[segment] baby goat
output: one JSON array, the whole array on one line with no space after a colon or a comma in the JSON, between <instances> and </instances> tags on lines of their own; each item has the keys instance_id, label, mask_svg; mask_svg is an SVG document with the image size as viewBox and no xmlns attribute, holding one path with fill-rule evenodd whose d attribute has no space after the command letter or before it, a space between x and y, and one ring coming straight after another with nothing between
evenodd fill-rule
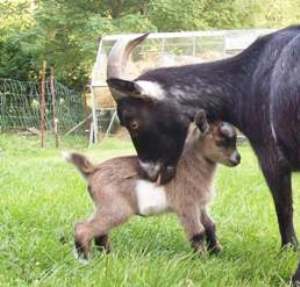
<instances>
[{"instance_id":1,"label":"baby goat","mask_svg":"<svg viewBox=\"0 0 300 287\"><path fill-rule=\"evenodd\" d=\"M221 248L216 237L215 225L207 212L207 207L213 195L212 183L217 163L221 163L228 166L237 166L240 161L240 156L236 148L236 130L228 124L223 122L208 124L205 112L201 110L195 118L195 123L191 124L181 159L179 161L176 175L174 179L166 185L160 186L155 183L148 181L139 176L137 158L136 156L119 157L108 160L98 165L93 165L83 155L72 153L65 156L66 160L75 165L87 181L89 193L96 206L96 210L92 217L85 221L77 224L75 228L75 243L79 258L88 259L92 238L99 248L109 251L108 233L113 228L126 222L131 216L136 215L148 216L169 211L175 212L179 218L191 243L192 247L198 252L203 252L205 248L204 239L206 238L208 250L218 252Z\"/></svg>"}]
</instances>

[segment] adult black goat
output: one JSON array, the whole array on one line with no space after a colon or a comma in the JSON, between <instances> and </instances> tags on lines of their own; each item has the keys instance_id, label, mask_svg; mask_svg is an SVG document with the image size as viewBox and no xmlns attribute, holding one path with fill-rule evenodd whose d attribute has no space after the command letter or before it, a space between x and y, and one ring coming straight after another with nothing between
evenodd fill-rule
<instances>
[{"instance_id":1,"label":"adult black goat","mask_svg":"<svg viewBox=\"0 0 300 287\"><path fill-rule=\"evenodd\" d=\"M239 128L248 138L258 158L261 168L272 193L276 209L282 241L282 245L290 244L297 246L297 241L293 224L293 215L291 181L291 171L300 170L300 26L293 26L262 37L237 56L215 62L176 67L156 69L143 74L133 81L124 80L124 70L129 56L134 47L144 40L147 34L130 41L120 39L113 48L108 61L108 84L117 103L118 113L121 123L128 129L139 157L141 169L149 179L165 182L174 176L176 165L182 151L188 124L199 108L204 108L211 119L219 119L227 121ZM294 278L300 281L300 267Z\"/></svg>"}]
</instances>

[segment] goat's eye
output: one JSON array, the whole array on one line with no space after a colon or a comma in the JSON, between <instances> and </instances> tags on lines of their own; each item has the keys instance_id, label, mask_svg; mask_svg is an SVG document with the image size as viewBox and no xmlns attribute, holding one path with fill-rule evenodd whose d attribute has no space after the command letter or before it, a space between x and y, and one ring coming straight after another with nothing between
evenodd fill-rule
<instances>
[{"instance_id":1,"label":"goat's eye","mask_svg":"<svg viewBox=\"0 0 300 287\"><path fill-rule=\"evenodd\" d=\"M221 147L228 148L235 145L235 141L236 142L234 138L224 138L220 139L220 140L216 142L216 145Z\"/></svg>"},{"instance_id":2,"label":"goat's eye","mask_svg":"<svg viewBox=\"0 0 300 287\"><path fill-rule=\"evenodd\" d=\"M136 120L132 120L134 121L131 121L129 125L131 130L136 131L139 127L139 125L137 121Z\"/></svg>"}]
</instances>

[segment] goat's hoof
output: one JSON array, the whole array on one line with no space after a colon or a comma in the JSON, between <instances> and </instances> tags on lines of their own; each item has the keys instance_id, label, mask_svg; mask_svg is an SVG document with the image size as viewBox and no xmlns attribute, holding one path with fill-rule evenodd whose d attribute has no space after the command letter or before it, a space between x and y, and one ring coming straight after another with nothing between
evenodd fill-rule
<instances>
[{"instance_id":1,"label":"goat's hoof","mask_svg":"<svg viewBox=\"0 0 300 287\"><path fill-rule=\"evenodd\" d=\"M73 254L75 258L79 263L83 265L87 265L89 262L88 257L84 254L77 251L79 250L75 247L73 250Z\"/></svg>"},{"instance_id":2,"label":"goat's hoof","mask_svg":"<svg viewBox=\"0 0 300 287\"><path fill-rule=\"evenodd\" d=\"M284 251L282 252L289 250L291 250L295 252L300 251L300 247L298 243L297 244L295 243L288 243L281 246L281 251Z\"/></svg>"},{"instance_id":3,"label":"goat's hoof","mask_svg":"<svg viewBox=\"0 0 300 287\"><path fill-rule=\"evenodd\" d=\"M210 254L218 254L222 252L223 250L223 248L221 244L219 243L215 244L214 246L210 246L208 249L208 250Z\"/></svg>"},{"instance_id":4,"label":"goat's hoof","mask_svg":"<svg viewBox=\"0 0 300 287\"><path fill-rule=\"evenodd\" d=\"M299 280L295 279L295 277L292 278L291 286L294 287L300 287L300 280L299 282L300 278Z\"/></svg>"},{"instance_id":5,"label":"goat's hoof","mask_svg":"<svg viewBox=\"0 0 300 287\"><path fill-rule=\"evenodd\" d=\"M97 249L98 251L105 254L109 254L111 252L111 248L110 245L106 245L108 246L98 246Z\"/></svg>"},{"instance_id":6,"label":"goat's hoof","mask_svg":"<svg viewBox=\"0 0 300 287\"><path fill-rule=\"evenodd\" d=\"M103 235L95 238L95 244L97 248L100 252L102 252L106 254L110 253L111 249L111 245L109 239L107 235Z\"/></svg>"},{"instance_id":7,"label":"goat's hoof","mask_svg":"<svg viewBox=\"0 0 300 287\"><path fill-rule=\"evenodd\" d=\"M200 244L202 245L199 245L195 247L194 246L195 251L198 255L202 256L206 254L207 254L207 250L205 245L204 244Z\"/></svg>"},{"instance_id":8,"label":"goat's hoof","mask_svg":"<svg viewBox=\"0 0 300 287\"><path fill-rule=\"evenodd\" d=\"M292 282L291 282L293 287L300 287L300 262L297 268L295 273L292 278Z\"/></svg>"}]
</instances>

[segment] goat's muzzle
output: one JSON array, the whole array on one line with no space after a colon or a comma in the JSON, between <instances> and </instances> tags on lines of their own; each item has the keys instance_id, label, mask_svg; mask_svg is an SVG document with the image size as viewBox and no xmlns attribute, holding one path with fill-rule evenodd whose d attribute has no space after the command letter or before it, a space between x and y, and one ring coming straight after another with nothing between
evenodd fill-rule
<instances>
[{"instance_id":1,"label":"goat's muzzle","mask_svg":"<svg viewBox=\"0 0 300 287\"><path fill-rule=\"evenodd\" d=\"M236 151L231 155L230 160L230 166L235 166L239 165L240 161L241 161L241 157L239 153Z\"/></svg>"},{"instance_id":2,"label":"goat's muzzle","mask_svg":"<svg viewBox=\"0 0 300 287\"><path fill-rule=\"evenodd\" d=\"M164 166L163 164L159 163L150 162L146 162L139 160L139 162L140 172L142 176L151 181L155 182L160 185L165 184L171 180L175 175L176 169L175 167L170 165Z\"/></svg>"}]
</instances>

